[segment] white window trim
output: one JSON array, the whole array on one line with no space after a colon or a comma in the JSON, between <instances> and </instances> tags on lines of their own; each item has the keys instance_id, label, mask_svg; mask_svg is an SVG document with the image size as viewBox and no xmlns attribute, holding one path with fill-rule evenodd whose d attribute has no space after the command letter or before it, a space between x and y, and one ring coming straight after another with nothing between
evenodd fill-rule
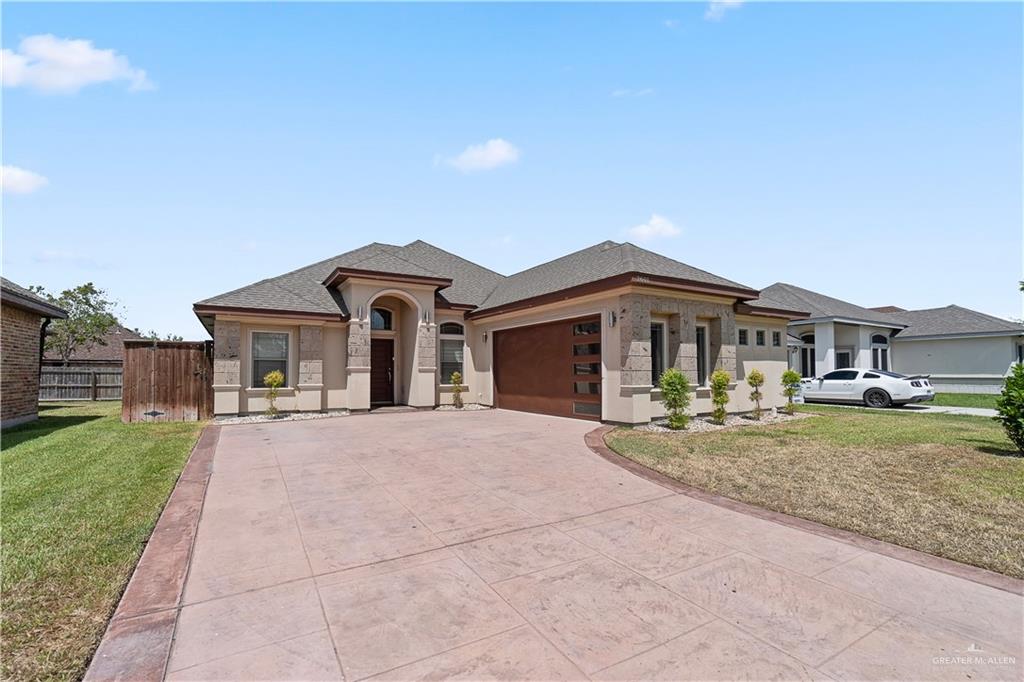
<instances>
[{"instance_id":1,"label":"white window trim","mask_svg":"<svg viewBox=\"0 0 1024 682\"><path fill-rule=\"evenodd\" d=\"M837 371L841 369L856 369L856 354L855 347L845 346L835 348L833 363L834 367L833 371ZM841 368L838 367L838 355L841 353L847 353L850 359L850 363L847 367Z\"/></svg>"},{"instance_id":2,"label":"white window trim","mask_svg":"<svg viewBox=\"0 0 1024 682\"><path fill-rule=\"evenodd\" d=\"M768 333L766 329L754 329L754 343L755 347L768 347ZM757 343L757 336L759 332L764 340L764 343Z\"/></svg>"},{"instance_id":3,"label":"white window trim","mask_svg":"<svg viewBox=\"0 0 1024 682\"><path fill-rule=\"evenodd\" d=\"M667 318L660 318L652 317L651 321L651 325L658 325L662 327L661 342L659 351L662 361L663 371L667 371L670 367L668 361L668 335L669 331ZM652 385L655 389L659 388L658 379L654 377L652 371ZM652 341L652 354L655 352Z\"/></svg>"},{"instance_id":4,"label":"white window trim","mask_svg":"<svg viewBox=\"0 0 1024 682\"><path fill-rule=\"evenodd\" d=\"M438 333L437 360L436 359L437 371L437 382L439 387L451 387L455 384L447 383L442 382L441 357L441 341L461 341L463 354L462 369L462 380L461 386L467 386L468 384L465 369L467 353L466 334L465 335L466 326L464 322L457 320L447 319L437 321L438 331L443 323L452 323L459 324L463 329L463 334L444 334Z\"/></svg>"},{"instance_id":5,"label":"white window trim","mask_svg":"<svg viewBox=\"0 0 1024 682\"><path fill-rule=\"evenodd\" d=\"M783 336L782 332L778 330L771 330L771 347L778 348L783 346L782 340ZM778 343L775 342L778 337Z\"/></svg>"},{"instance_id":6,"label":"white window trim","mask_svg":"<svg viewBox=\"0 0 1024 682\"><path fill-rule=\"evenodd\" d=\"M750 347L750 328L737 328L737 345L739 346ZM746 342L740 342L740 331L746 332Z\"/></svg>"},{"instance_id":7,"label":"white window trim","mask_svg":"<svg viewBox=\"0 0 1024 682\"><path fill-rule=\"evenodd\" d=\"M254 333L288 334L286 384L280 389L294 389L293 377L294 357L294 334L292 329L255 328L248 329L248 384L247 391L268 391L266 387L254 387L254 369L255 357L253 343Z\"/></svg>"}]
</instances>

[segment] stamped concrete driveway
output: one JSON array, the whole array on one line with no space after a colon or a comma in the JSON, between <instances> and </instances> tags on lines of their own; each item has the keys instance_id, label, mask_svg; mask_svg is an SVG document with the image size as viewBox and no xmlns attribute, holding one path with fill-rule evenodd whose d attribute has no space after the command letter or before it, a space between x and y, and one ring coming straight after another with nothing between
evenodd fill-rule
<instances>
[{"instance_id":1,"label":"stamped concrete driveway","mask_svg":"<svg viewBox=\"0 0 1024 682\"><path fill-rule=\"evenodd\" d=\"M472 413L416 413L224 427L217 447L168 668L169 679L574 679L755 680L782 679L1021 679L1021 597L678 494L619 468L587 450L582 439L593 423L500 411Z\"/></svg>"}]
</instances>

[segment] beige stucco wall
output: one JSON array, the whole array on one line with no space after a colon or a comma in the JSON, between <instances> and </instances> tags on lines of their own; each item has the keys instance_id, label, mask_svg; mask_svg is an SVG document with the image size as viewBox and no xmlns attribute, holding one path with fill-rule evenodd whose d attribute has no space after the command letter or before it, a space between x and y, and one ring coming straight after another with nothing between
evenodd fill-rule
<instances>
[{"instance_id":1,"label":"beige stucco wall","mask_svg":"<svg viewBox=\"0 0 1024 682\"><path fill-rule=\"evenodd\" d=\"M942 385L943 380L957 383L1000 384L1016 359L1016 342L1024 341L1024 337L1003 336L923 340L895 340L892 344L893 370L905 374L930 374L934 383Z\"/></svg>"}]
</instances>

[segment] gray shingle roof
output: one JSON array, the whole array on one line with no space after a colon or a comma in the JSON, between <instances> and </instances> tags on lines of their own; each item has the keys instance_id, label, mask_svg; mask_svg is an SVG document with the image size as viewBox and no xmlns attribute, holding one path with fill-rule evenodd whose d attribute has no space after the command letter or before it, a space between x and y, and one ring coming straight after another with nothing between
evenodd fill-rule
<instances>
[{"instance_id":1,"label":"gray shingle roof","mask_svg":"<svg viewBox=\"0 0 1024 682\"><path fill-rule=\"evenodd\" d=\"M480 309L490 308L631 272L691 280L707 284L744 289L748 287L627 243L604 242L508 277L490 270L422 241L416 241L404 246L374 243L291 272L200 301L196 305L202 305L348 315L344 302L335 290L326 288L322 282L337 268L352 268L400 274L449 278L453 284L439 293L450 303L476 306Z\"/></svg>"},{"instance_id":2,"label":"gray shingle roof","mask_svg":"<svg viewBox=\"0 0 1024 682\"><path fill-rule=\"evenodd\" d=\"M874 322L886 325L902 324L888 314L879 312L789 284L779 282L761 290L759 298L747 303L753 307L767 307L808 312L811 318L823 318L836 317L868 322Z\"/></svg>"},{"instance_id":3,"label":"gray shingle roof","mask_svg":"<svg viewBox=\"0 0 1024 682\"><path fill-rule=\"evenodd\" d=\"M711 285L745 289L750 288L628 243L606 241L523 271L510 276L485 299L480 309L488 309L563 290L615 276L633 272L689 280Z\"/></svg>"},{"instance_id":4,"label":"gray shingle roof","mask_svg":"<svg viewBox=\"0 0 1024 682\"><path fill-rule=\"evenodd\" d=\"M996 334L1000 333L1017 334L1024 333L1024 325L1009 321L955 305L950 305L945 307L906 311L890 314L890 318L909 326L897 334L896 340L912 339L918 337L972 334Z\"/></svg>"},{"instance_id":5,"label":"gray shingle roof","mask_svg":"<svg viewBox=\"0 0 1024 682\"><path fill-rule=\"evenodd\" d=\"M0 277L0 296L7 302L18 307L28 309L48 317L53 317L62 319L67 317L67 313L44 298L5 278Z\"/></svg>"}]
</instances>

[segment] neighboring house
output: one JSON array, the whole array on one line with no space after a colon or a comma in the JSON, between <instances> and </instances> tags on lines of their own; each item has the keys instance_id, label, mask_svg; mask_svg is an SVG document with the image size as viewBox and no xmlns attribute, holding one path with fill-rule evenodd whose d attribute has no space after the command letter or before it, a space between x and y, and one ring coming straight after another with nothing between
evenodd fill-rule
<instances>
[{"instance_id":1,"label":"neighboring house","mask_svg":"<svg viewBox=\"0 0 1024 682\"><path fill-rule=\"evenodd\" d=\"M123 366L124 354L124 341L142 339L141 335L120 325L115 325L100 341L85 348L76 349L68 360L67 367L72 368L119 368ZM43 366L64 367L64 362L57 353L49 351L44 354Z\"/></svg>"},{"instance_id":2,"label":"neighboring house","mask_svg":"<svg viewBox=\"0 0 1024 682\"><path fill-rule=\"evenodd\" d=\"M762 290L759 300L753 304L802 309L809 312L809 318L790 320L790 365L805 377L821 376L830 371L850 367L883 369L906 374L929 374L939 391L997 392L1013 363L1024 360L1024 326L957 306L913 311L893 306L866 308L789 284L777 283Z\"/></svg>"},{"instance_id":3,"label":"neighboring house","mask_svg":"<svg viewBox=\"0 0 1024 682\"><path fill-rule=\"evenodd\" d=\"M699 387L693 407L700 412L711 410L706 378L718 367L740 381L753 366L767 373L765 406L783 403L775 389L786 366L786 325L800 310L746 305L758 291L627 243L605 242L507 277L418 240L405 246L374 244L194 304L195 313L214 338L214 402L216 415L258 412L267 408L262 377L273 368L285 372L286 385L276 403L284 411L365 410L377 405L398 404L427 408L451 402L451 373L461 372L465 402L511 409L628 423L643 423L664 413L659 393L652 385L665 367L678 367ZM732 386L730 410L750 409L749 388ZM756 331L746 346L737 346L737 326Z\"/></svg>"},{"instance_id":4,"label":"neighboring house","mask_svg":"<svg viewBox=\"0 0 1024 682\"><path fill-rule=\"evenodd\" d=\"M34 420L38 417L39 374L43 343L46 327L52 319L63 319L68 317L64 311L24 288L4 278L0 278L0 308L2 312L2 325L0 329L0 429Z\"/></svg>"}]
</instances>

